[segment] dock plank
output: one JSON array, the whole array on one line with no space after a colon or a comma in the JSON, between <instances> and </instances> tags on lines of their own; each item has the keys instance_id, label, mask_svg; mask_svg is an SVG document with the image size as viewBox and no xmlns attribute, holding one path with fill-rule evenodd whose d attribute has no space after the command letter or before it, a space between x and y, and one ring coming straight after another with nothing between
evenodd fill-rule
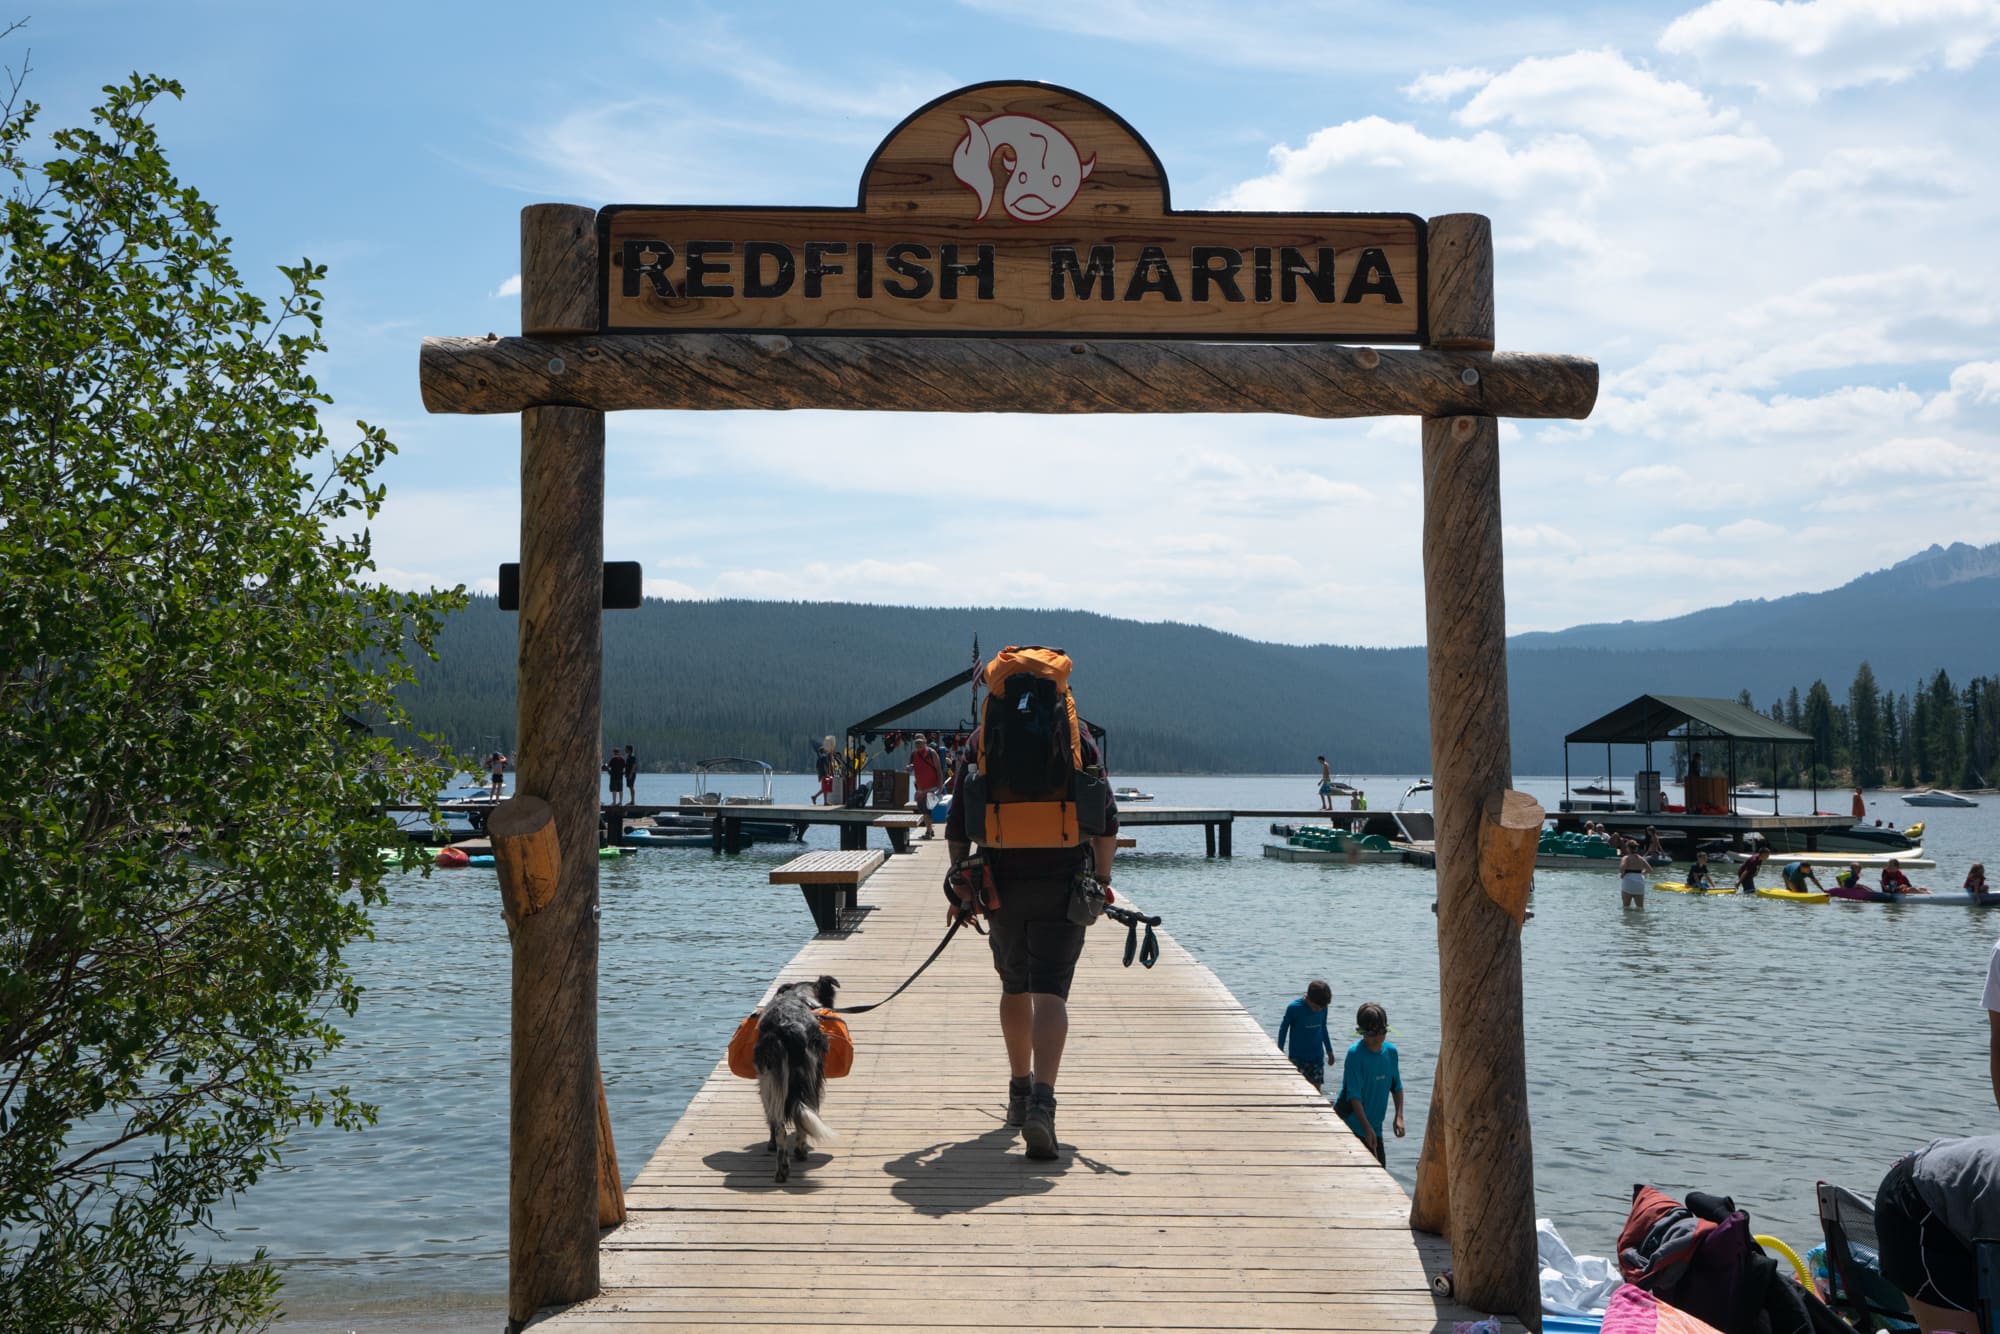
<instances>
[{"instance_id":1,"label":"dock plank","mask_svg":"<svg viewBox=\"0 0 2000 1334\"><path fill-rule=\"evenodd\" d=\"M1162 962L1152 971L1121 968L1123 932L1094 929L1078 971L1057 1121L1063 1150L1055 1162L1030 1162L1002 1117L1007 1070L994 1012L997 987L983 940L959 939L896 1003L850 1021L857 1051L852 1075L829 1084L823 1117L843 1135L777 1185L755 1088L719 1063L628 1191L629 1222L602 1238L603 1294L538 1321L547 1330L881 1328L1444 1331L1477 1313L1432 1296L1428 1275L1450 1266L1448 1246L1407 1229L1408 1199L1215 977L1162 932ZM862 889L871 912L850 932L809 942L777 980L835 974L845 1003L873 1002L901 982L932 949L944 927L941 842L884 862Z\"/></svg>"}]
</instances>

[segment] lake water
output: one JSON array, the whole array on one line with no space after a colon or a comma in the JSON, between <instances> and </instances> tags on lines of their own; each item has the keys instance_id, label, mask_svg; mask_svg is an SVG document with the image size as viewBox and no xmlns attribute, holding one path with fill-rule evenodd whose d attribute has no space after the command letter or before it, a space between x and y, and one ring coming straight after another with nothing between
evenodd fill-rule
<instances>
[{"instance_id":1,"label":"lake water","mask_svg":"<svg viewBox=\"0 0 2000 1334\"><path fill-rule=\"evenodd\" d=\"M1645 912L1620 911L1612 874L1540 871L1523 942L1538 1208L1580 1253L1610 1253L1634 1182L1731 1193L1759 1227L1803 1249L1815 1239L1814 1182L1833 1179L1869 1193L1895 1156L1934 1137L2000 1130L1988 1077L1981 989L2000 911L1648 894ZM360 1134L306 1133L224 1223L229 1256L264 1246L285 1265L290 1328L492 1330L504 1320L509 958L492 871L398 877L374 939L351 952L365 994L344 1046L319 1072L381 1106L380 1124ZM1336 1033L1363 1000L1387 1006L1408 1092L1408 1138L1390 1143L1390 1169L1407 1190L1412 1181L1436 1052L1438 1010L1433 875L1406 866L1298 866L1259 856L1264 829L1241 822L1233 860L1205 859L1200 828L1140 830L1141 849L1120 855L1119 885L1212 970L1269 1030L1312 977L1331 982ZM648 850L603 867L600 1044L621 1168L631 1179L712 1067L739 1017L811 932L797 891L766 885L765 871L798 849L764 845L732 858L697 850ZM1869 794L1870 818L1928 822L1924 843L1938 870L1912 874L1918 884L1957 889L1969 864L2000 855L2000 797L1968 810L1914 808L1887 794ZM1124 777L1168 804L1259 808L1316 806L1311 777ZM641 775L640 799L665 802L692 788L683 776ZM1410 777L1360 779L1376 809L1394 806ZM1554 778L1516 782L1552 809L1563 784ZM779 776L778 801L805 801L810 779ZM1786 814L1809 810L1807 793L1783 793ZM834 830L814 830L812 846L836 846ZM1120 984L1144 988L1147 975L1134 968ZM1821 805L1845 810L1848 793L1834 792Z\"/></svg>"}]
</instances>

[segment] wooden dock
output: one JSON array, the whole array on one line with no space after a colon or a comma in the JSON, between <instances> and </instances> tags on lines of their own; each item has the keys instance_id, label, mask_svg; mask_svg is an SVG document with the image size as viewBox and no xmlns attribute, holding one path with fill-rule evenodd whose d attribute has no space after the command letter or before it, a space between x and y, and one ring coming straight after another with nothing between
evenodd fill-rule
<instances>
[{"instance_id":1,"label":"wooden dock","mask_svg":"<svg viewBox=\"0 0 2000 1334\"><path fill-rule=\"evenodd\" d=\"M1428 1276L1450 1266L1446 1244L1407 1229L1408 1199L1213 975L1164 934L1157 968L1121 967L1125 930L1106 920L1092 930L1072 995L1072 1029L1058 1090L1059 1159L1032 1163L1002 1119L1007 1070L996 1024L997 985L983 938L965 935L895 1003L850 1021L857 1053L852 1076L829 1083L823 1118L842 1135L777 1186L755 1088L718 1065L628 1191L629 1221L601 1238L603 1294L538 1321L547 1330L663 1328L791 1332L811 1328L1226 1329L1444 1332L1476 1313L1432 1297ZM863 885L858 928L813 939L773 983L833 973L847 1005L880 1000L932 950L944 927L942 839L890 860ZM1415 1135L1390 1150L1415 1157Z\"/></svg>"}]
</instances>

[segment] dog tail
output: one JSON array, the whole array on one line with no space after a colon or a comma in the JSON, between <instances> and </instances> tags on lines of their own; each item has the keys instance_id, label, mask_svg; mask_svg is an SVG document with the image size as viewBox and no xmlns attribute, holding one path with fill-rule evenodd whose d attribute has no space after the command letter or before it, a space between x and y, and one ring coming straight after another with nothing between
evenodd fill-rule
<instances>
[{"instance_id":1,"label":"dog tail","mask_svg":"<svg viewBox=\"0 0 2000 1334\"><path fill-rule=\"evenodd\" d=\"M756 1044L754 1057L758 1072L759 1093L767 1119L775 1134L786 1118L786 1105L790 1098L789 1079L789 1063L785 1058L783 1041L775 1032L761 1033Z\"/></svg>"},{"instance_id":2,"label":"dog tail","mask_svg":"<svg viewBox=\"0 0 2000 1334\"><path fill-rule=\"evenodd\" d=\"M794 1117L798 1124L805 1129L810 1139L815 1142L824 1142L837 1141L840 1137L838 1133L823 1122L813 1109L802 1105L794 1109Z\"/></svg>"}]
</instances>

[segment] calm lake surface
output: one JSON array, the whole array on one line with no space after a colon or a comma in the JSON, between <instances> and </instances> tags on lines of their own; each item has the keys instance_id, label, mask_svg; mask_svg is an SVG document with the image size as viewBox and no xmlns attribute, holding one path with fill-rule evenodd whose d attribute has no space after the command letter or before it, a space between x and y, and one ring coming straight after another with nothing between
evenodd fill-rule
<instances>
[{"instance_id":1,"label":"calm lake surface","mask_svg":"<svg viewBox=\"0 0 2000 1334\"><path fill-rule=\"evenodd\" d=\"M1816 1239L1814 1182L1828 1178L1870 1192L1896 1155L1938 1136L2000 1131L1988 1078L1981 990L2000 910L1837 903L1821 906L1649 893L1644 913L1619 910L1613 874L1540 871L1523 945L1538 1205L1579 1253L1610 1253L1634 1182L1731 1193L1757 1225L1803 1249ZM232 1257L263 1247L284 1264L291 1329L491 1329L504 1323L509 959L493 872L470 870L395 878L374 939L351 952L365 994L344 1046L320 1071L380 1106L380 1123L362 1134L307 1133L222 1224ZM1438 1022L1433 875L1406 866L1299 866L1261 857L1264 828L1240 821L1234 860L1204 859L1200 828L1138 831L1143 846L1120 856L1119 890L1151 911L1273 1032L1284 1007L1315 976L1331 982L1336 1033L1363 1000L1387 1006L1408 1092L1408 1138L1390 1144L1390 1170L1409 1188L1424 1128ZM734 858L697 850L648 850L603 867L600 1047L622 1170L630 1181L712 1068L736 1022L812 932L801 896L764 880L797 846L760 845ZM1965 810L1906 807L1895 793L1869 794L1870 818L1927 822L1924 846L1939 868L1912 874L1918 884L1957 889L1970 862L2000 860L2000 797ZM1301 808L1317 805L1311 777L1119 777L1174 805ZM693 786L684 776L641 775L641 800L670 801ZM1360 779L1376 809L1394 807L1407 776ZM1516 780L1552 810L1563 783L1553 778ZM779 776L776 800L805 802L810 779ZM1784 813L1809 811L1808 794L1784 792ZM814 830L810 846L837 847L834 830ZM1820 804L1845 811L1849 794L1833 792ZM1121 984L1147 985L1137 968Z\"/></svg>"}]
</instances>

